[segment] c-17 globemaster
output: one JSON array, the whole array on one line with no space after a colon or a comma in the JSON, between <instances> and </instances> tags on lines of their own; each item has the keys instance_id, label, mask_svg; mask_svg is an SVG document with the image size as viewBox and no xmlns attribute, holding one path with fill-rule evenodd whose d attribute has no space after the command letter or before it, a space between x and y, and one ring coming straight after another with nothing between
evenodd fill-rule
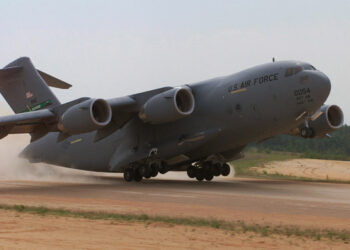
<instances>
[{"instance_id":1,"label":"c-17 globemaster","mask_svg":"<svg viewBox=\"0 0 350 250\"><path fill-rule=\"evenodd\" d=\"M132 95L105 100L84 97L67 103L61 104L48 87L68 89L71 85L35 68L28 57L22 57L0 69L0 91L12 109L17 114L0 117L0 139L10 134L29 133L31 137L31 142L20 155L32 162L42 162L72 168L92 171L124 173L125 181L138 181L171 171L187 171L188 177L210 181L215 176L229 176L230 168L228 162L241 158L243 148L250 143L263 141L280 134L301 136L305 138L324 137L344 124L343 112L337 105L324 105L332 87L328 77L308 63L297 61L282 61L263 64L231 75L176 87L166 87Z\"/></svg>"}]
</instances>

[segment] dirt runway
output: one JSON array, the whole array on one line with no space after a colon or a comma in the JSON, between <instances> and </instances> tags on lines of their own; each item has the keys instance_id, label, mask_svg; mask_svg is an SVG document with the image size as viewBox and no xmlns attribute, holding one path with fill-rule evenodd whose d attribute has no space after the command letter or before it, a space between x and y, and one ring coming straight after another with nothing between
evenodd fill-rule
<instances>
[{"instance_id":1,"label":"dirt runway","mask_svg":"<svg viewBox=\"0 0 350 250\"><path fill-rule=\"evenodd\" d=\"M125 183L121 177L102 176L97 174L88 176L85 183L68 183L29 181L0 181L0 202L6 204L42 205L50 207L125 213L144 213L155 215L211 217L229 220L243 220L248 223L284 224L323 228L350 229L350 185L344 184L318 183L312 183L296 181L264 180L252 179L222 179L212 182L200 182L189 180L171 178L171 173L169 179L157 179L144 181L140 183Z\"/></svg>"}]
</instances>

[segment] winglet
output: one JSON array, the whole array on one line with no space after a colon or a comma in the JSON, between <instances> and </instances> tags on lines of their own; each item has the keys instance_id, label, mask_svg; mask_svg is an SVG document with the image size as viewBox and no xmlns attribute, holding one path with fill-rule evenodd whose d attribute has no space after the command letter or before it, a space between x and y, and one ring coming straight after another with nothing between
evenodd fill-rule
<instances>
[{"instance_id":1,"label":"winglet","mask_svg":"<svg viewBox=\"0 0 350 250\"><path fill-rule=\"evenodd\" d=\"M48 74L37 69L38 72L43 79L47 84L48 86L63 89L68 89L73 86L69 84Z\"/></svg>"}]
</instances>

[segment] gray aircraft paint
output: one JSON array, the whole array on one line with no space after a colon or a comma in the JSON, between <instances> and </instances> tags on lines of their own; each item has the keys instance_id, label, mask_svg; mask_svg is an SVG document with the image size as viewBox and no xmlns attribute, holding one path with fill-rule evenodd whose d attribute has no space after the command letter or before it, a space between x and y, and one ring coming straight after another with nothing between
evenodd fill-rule
<instances>
[{"instance_id":1,"label":"gray aircraft paint","mask_svg":"<svg viewBox=\"0 0 350 250\"><path fill-rule=\"evenodd\" d=\"M28 145L21 155L35 162L43 162L68 167L87 170L121 172L131 164L147 159L152 149L157 149L158 158L169 161L179 156L186 162L198 161L217 154L224 156L226 161L234 159L244 146L252 142L263 140L293 129L304 123L306 119L295 119L304 112L311 114L315 113L325 102L330 92L330 82L327 76L318 70L304 70L292 76L285 77L286 69L310 64L296 61L282 61L257 66L232 75L186 85L191 89L196 102L194 112L189 116L176 121L158 125L147 124L138 118L137 113L133 114L125 125L100 141L94 141L97 131L84 134L71 136L62 141L58 142L59 132L52 132ZM149 98L143 98L144 102Z\"/></svg>"}]
</instances>

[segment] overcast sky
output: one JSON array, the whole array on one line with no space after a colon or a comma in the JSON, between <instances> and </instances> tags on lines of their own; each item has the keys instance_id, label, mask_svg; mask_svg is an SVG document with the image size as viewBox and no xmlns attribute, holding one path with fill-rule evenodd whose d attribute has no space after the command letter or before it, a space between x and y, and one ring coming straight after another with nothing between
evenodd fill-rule
<instances>
[{"instance_id":1,"label":"overcast sky","mask_svg":"<svg viewBox=\"0 0 350 250\"><path fill-rule=\"evenodd\" d=\"M130 94L168 85L179 85L198 81L217 76L230 74L252 66L270 61L273 56L278 60L293 59L309 62L329 76L332 82L332 90L328 103L341 105L346 117L346 122L350 124L350 76L350 0L330 1L304 1L258 0L226 1L222 0L174 1L159 0L147 1L86 1L34 1L0 0L0 67L4 66L11 61L22 56L29 56L38 68L74 85L70 90L54 90L60 100L64 102L84 96L108 98Z\"/></svg>"}]
</instances>

